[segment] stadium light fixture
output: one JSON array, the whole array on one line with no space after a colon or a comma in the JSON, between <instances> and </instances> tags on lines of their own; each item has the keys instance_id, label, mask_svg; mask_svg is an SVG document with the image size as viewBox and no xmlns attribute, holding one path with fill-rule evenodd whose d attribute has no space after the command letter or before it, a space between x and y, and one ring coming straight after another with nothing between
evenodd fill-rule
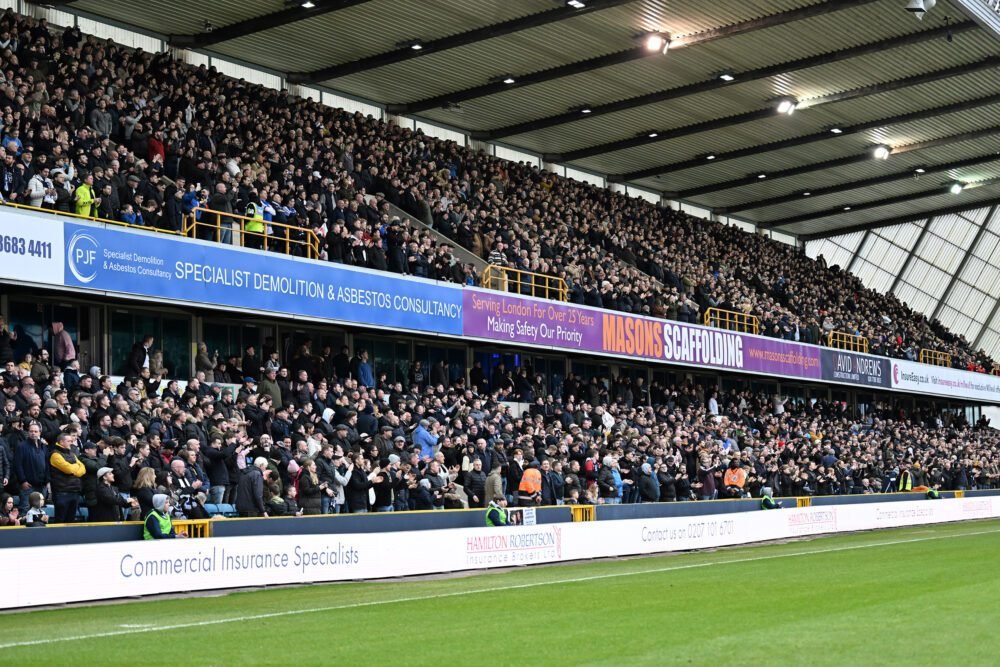
<instances>
[{"instance_id":1,"label":"stadium light fixture","mask_svg":"<svg viewBox=\"0 0 1000 667\"><path fill-rule=\"evenodd\" d=\"M657 52L665 55L669 49L670 43L669 36L658 32L646 34L644 41L645 50L652 53Z\"/></svg>"},{"instance_id":2,"label":"stadium light fixture","mask_svg":"<svg viewBox=\"0 0 1000 667\"><path fill-rule=\"evenodd\" d=\"M592 109L588 107L583 107L585 108L580 109L580 113L583 114L588 114L592 113Z\"/></svg>"},{"instance_id":3,"label":"stadium light fixture","mask_svg":"<svg viewBox=\"0 0 1000 667\"><path fill-rule=\"evenodd\" d=\"M891 156L892 150L889 146L883 145L879 145L873 148L872 152L875 159L886 160Z\"/></svg>"},{"instance_id":4,"label":"stadium light fixture","mask_svg":"<svg viewBox=\"0 0 1000 667\"><path fill-rule=\"evenodd\" d=\"M811 196L812 193L810 191L806 191L802 193L803 196L807 196L805 197Z\"/></svg>"},{"instance_id":5,"label":"stadium light fixture","mask_svg":"<svg viewBox=\"0 0 1000 667\"><path fill-rule=\"evenodd\" d=\"M716 159L717 156L714 154L709 154L704 158L708 161L711 161Z\"/></svg>"},{"instance_id":6,"label":"stadium light fixture","mask_svg":"<svg viewBox=\"0 0 1000 667\"><path fill-rule=\"evenodd\" d=\"M581 0L569 0L565 3L569 6L576 9L582 9L586 7L586 3Z\"/></svg>"},{"instance_id":7,"label":"stadium light fixture","mask_svg":"<svg viewBox=\"0 0 1000 667\"><path fill-rule=\"evenodd\" d=\"M843 133L843 129L839 127L831 127L829 131L833 134L838 135Z\"/></svg>"},{"instance_id":8,"label":"stadium light fixture","mask_svg":"<svg viewBox=\"0 0 1000 667\"><path fill-rule=\"evenodd\" d=\"M423 44L419 42L415 42L410 45L410 49L415 51L419 51L423 49Z\"/></svg>"},{"instance_id":9,"label":"stadium light fixture","mask_svg":"<svg viewBox=\"0 0 1000 667\"><path fill-rule=\"evenodd\" d=\"M301 7L305 9L311 9L315 7L315 3L309 0L305 0L307 1L301 3Z\"/></svg>"},{"instance_id":10,"label":"stadium light fixture","mask_svg":"<svg viewBox=\"0 0 1000 667\"><path fill-rule=\"evenodd\" d=\"M515 83L515 78L511 76L507 76L501 81L505 84L510 85Z\"/></svg>"},{"instance_id":11,"label":"stadium light fixture","mask_svg":"<svg viewBox=\"0 0 1000 667\"><path fill-rule=\"evenodd\" d=\"M956 181L951 184L949 188L949 192L954 195L960 194L965 188L964 184Z\"/></svg>"},{"instance_id":12,"label":"stadium light fixture","mask_svg":"<svg viewBox=\"0 0 1000 667\"><path fill-rule=\"evenodd\" d=\"M757 178L762 180L767 178L767 174L765 173L759 173L757 176Z\"/></svg>"},{"instance_id":13,"label":"stadium light fixture","mask_svg":"<svg viewBox=\"0 0 1000 667\"><path fill-rule=\"evenodd\" d=\"M732 72L726 71L719 74L718 77L721 80L725 82L731 82L735 80L736 76Z\"/></svg>"},{"instance_id":14,"label":"stadium light fixture","mask_svg":"<svg viewBox=\"0 0 1000 667\"><path fill-rule=\"evenodd\" d=\"M843 211L849 211L853 208L849 205L843 207Z\"/></svg>"},{"instance_id":15,"label":"stadium light fixture","mask_svg":"<svg viewBox=\"0 0 1000 667\"><path fill-rule=\"evenodd\" d=\"M922 167L918 167L914 169L914 173L918 174L922 174L926 173L926 169Z\"/></svg>"},{"instance_id":16,"label":"stadium light fixture","mask_svg":"<svg viewBox=\"0 0 1000 667\"><path fill-rule=\"evenodd\" d=\"M905 9L913 14L918 20L922 20L925 14L936 6L937 0L909 0L905 8Z\"/></svg>"},{"instance_id":17,"label":"stadium light fixture","mask_svg":"<svg viewBox=\"0 0 1000 667\"><path fill-rule=\"evenodd\" d=\"M647 136L648 138L653 139L657 137L659 133L655 132L651 132L647 134Z\"/></svg>"},{"instance_id":18,"label":"stadium light fixture","mask_svg":"<svg viewBox=\"0 0 1000 667\"><path fill-rule=\"evenodd\" d=\"M779 100L777 104L777 110L779 114L792 115L795 111L798 105L798 101L792 97L784 97Z\"/></svg>"}]
</instances>

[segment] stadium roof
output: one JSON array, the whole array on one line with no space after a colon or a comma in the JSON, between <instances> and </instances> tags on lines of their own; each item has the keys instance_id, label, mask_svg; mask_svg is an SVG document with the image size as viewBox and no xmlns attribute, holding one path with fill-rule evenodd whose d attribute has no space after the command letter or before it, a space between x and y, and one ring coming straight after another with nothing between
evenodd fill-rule
<instances>
[{"instance_id":1,"label":"stadium roof","mask_svg":"<svg viewBox=\"0 0 1000 667\"><path fill-rule=\"evenodd\" d=\"M986 0L941 0L919 20L904 9L907 0L477 0L218 0L207 5L203 0L62 0L76 10L171 37L171 44L198 49L286 73L289 82L324 86L385 104L390 113L415 116L470 131L476 137L544 155L546 160L590 171L794 235L813 237L1000 201L1000 16ZM669 48L650 52L645 41L652 32L669 39ZM779 113L775 107L784 99L798 104L794 114ZM892 149L887 161L872 156L878 145ZM956 182L966 186L958 195L950 191Z\"/></svg>"}]
</instances>

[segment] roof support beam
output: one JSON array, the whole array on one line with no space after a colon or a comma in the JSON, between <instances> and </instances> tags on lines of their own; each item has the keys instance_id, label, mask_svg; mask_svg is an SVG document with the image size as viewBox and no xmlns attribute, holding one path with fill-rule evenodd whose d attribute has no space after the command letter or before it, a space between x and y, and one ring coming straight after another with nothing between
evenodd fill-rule
<instances>
[{"instance_id":1,"label":"roof support beam","mask_svg":"<svg viewBox=\"0 0 1000 667\"><path fill-rule=\"evenodd\" d=\"M926 220L918 236L910 250L902 266L895 277L892 285L888 291L890 293L895 294L895 291L913 260L919 247L927 233L933 219L932 217Z\"/></svg>"},{"instance_id":2,"label":"roof support beam","mask_svg":"<svg viewBox=\"0 0 1000 667\"><path fill-rule=\"evenodd\" d=\"M422 42L419 51L407 45L390 51L309 72L289 73L288 80L294 83L312 83L329 80L401 62L432 53L440 52L536 27L542 26L629 3L636 0L590 0L584 7L579 9L566 5L559 6L539 12L500 23L481 27L427 42Z\"/></svg>"},{"instance_id":3,"label":"roof support beam","mask_svg":"<svg viewBox=\"0 0 1000 667\"><path fill-rule=\"evenodd\" d=\"M793 61L771 65L753 70L735 73L736 81L728 82L716 78L674 88L641 95L609 103L591 106L589 113L583 114L579 109L534 120L473 134L474 138L485 140L493 140L504 137L536 131L608 114L681 98L692 95L717 90L725 87L791 73L818 66L830 64L887 50L916 44L935 39L946 37L949 33L963 32L977 27L974 22L968 21L950 27L946 26L900 36L882 41L868 43L827 54L820 54Z\"/></svg>"},{"instance_id":4,"label":"roof support beam","mask_svg":"<svg viewBox=\"0 0 1000 667\"><path fill-rule=\"evenodd\" d=\"M812 198L880 185L897 181L909 179L916 175L912 168L872 178L847 182L827 187L811 189L809 198L805 197L802 191L794 193L720 208L715 212L721 214L731 214L742 211L762 208L794 201L807 201ZM926 174L938 173L1000 161L1000 154L993 152L988 154L953 162L923 167ZM770 228L774 223L761 223L757 226L763 228Z\"/></svg>"},{"instance_id":5,"label":"roof support beam","mask_svg":"<svg viewBox=\"0 0 1000 667\"><path fill-rule=\"evenodd\" d=\"M980 344L983 338L1000 309L1000 295L998 295L997 299L991 311L984 324L972 345L972 349L975 350L980 348Z\"/></svg>"},{"instance_id":6,"label":"roof support beam","mask_svg":"<svg viewBox=\"0 0 1000 667\"><path fill-rule=\"evenodd\" d=\"M456 103L573 75L654 56L641 45L629 49L518 76L513 72L515 83L505 84L499 81L407 103L388 105L387 112L397 114L411 114L442 106L447 103ZM748 33L842 10L870 4L879 0L829 0L824 2L795 9L674 39L670 46L671 50L710 42L729 37Z\"/></svg>"},{"instance_id":7,"label":"roof support beam","mask_svg":"<svg viewBox=\"0 0 1000 667\"><path fill-rule=\"evenodd\" d=\"M929 221L936 217L964 212L972 208L977 208L993 206L1000 204L1000 197L972 203L967 202L953 206L929 211L923 211L867 223L833 229L819 233L799 236L801 242L807 242L835 236L885 227L927 219Z\"/></svg>"},{"instance_id":8,"label":"roof support beam","mask_svg":"<svg viewBox=\"0 0 1000 667\"><path fill-rule=\"evenodd\" d=\"M855 204L851 204L849 208L845 206L835 207L819 211L784 218L771 221L766 225L768 229L842 214L847 211L855 212L908 202L931 197L949 194L951 185L945 185L928 190ZM985 187L996 184L1000 179L992 179L969 185L966 189L970 189L974 187Z\"/></svg>"},{"instance_id":9,"label":"roof support beam","mask_svg":"<svg viewBox=\"0 0 1000 667\"><path fill-rule=\"evenodd\" d=\"M558 163L569 162L611 152L652 144L714 130L726 128L780 115L772 105L749 112L666 130L654 130L650 133L559 154L546 154L544 160ZM997 67L1000 63L1000 56L992 56L976 62L924 73L883 83L877 83L804 101L799 106L804 109L881 94Z\"/></svg>"},{"instance_id":10,"label":"roof support beam","mask_svg":"<svg viewBox=\"0 0 1000 667\"><path fill-rule=\"evenodd\" d=\"M1000 126L991 126L986 128L893 148L893 155L899 155L914 151L925 150L951 144L964 142L1000 134ZM865 152L863 154L803 165L775 172L768 172L766 182L772 182L778 179L806 174L868 161L872 159L871 153ZM689 199L702 195L755 184L760 182L756 175L750 176L688 189L673 193L664 193L671 198Z\"/></svg>"},{"instance_id":11,"label":"roof support beam","mask_svg":"<svg viewBox=\"0 0 1000 667\"><path fill-rule=\"evenodd\" d=\"M297 3L275 12L216 28L211 31L193 35L171 35L168 40L171 46L186 48L202 48L251 34L327 14L363 4L371 0L317 0L314 7L306 9Z\"/></svg>"},{"instance_id":12,"label":"roof support beam","mask_svg":"<svg viewBox=\"0 0 1000 667\"><path fill-rule=\"evenodd\" d=\"M967 249L959 265L956 270L952 275L948 285L942 295L930 318L931 321L939 319L939 315L959 278L973 253L973 251L978 245L987 227L988 222L991 220L996 210L996 206L990 208L988 213L982 222L973 241ZM985 328L986 323L982 324Z\"/></svg>"},{"instance_id":13,"label":"roof support beam","mask_svg":"<svg viewBox=\"0 0 1000 667\"><path fill-rule=\"evenodd\" d=\"M761 145L716 154L713 163L740 158L847 136L877 128L922 120L990 105L1000 103L1000 92L987 96L917 111L860 123L842 128L842 134L836 135L824 131ZM608 175L608 182L616 182L631 181L706 165L705 158L696 158L678 162L634 171L619 175Z\"/></svg>"},{"instance_id":14,"label":"roof support beam","mask_svg":"<svg viewBox=\"0 0 1000 667\"><path fill-rule=\"evenodd\" d=\"M860 243L854 253L846 269L846 273L852 273L854 267L871 234L871 230L866 230Z\"/></svg>"}]
</instances>

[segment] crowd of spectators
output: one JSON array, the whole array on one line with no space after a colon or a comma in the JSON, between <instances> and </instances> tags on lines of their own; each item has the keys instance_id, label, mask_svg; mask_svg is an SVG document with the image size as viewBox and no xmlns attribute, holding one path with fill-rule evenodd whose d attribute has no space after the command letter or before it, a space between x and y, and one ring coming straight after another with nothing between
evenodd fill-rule
<instances>
[{"instance_id":1,"label":"crowd of spectators","mask_svg":"<svg viewBox=\"0 0 1000 667\"><path fill-rule=\"evenodd\" d=\"M257 214L277 238L301 241L315 232L326 260L466 284L480 282L474 266L457 260L446 237L489 262L566 279L571 302L698 323L710 306L742 311L759 318L764 335L822 344L831 330L866 336L876 354L915 359L922 348L950 353L954 367L989 372L995 364L986 354L889 295L875 293L841 268L807 258L799 249L547 172L529 164L507 162L422 133L222 76L213 69L184 65L165 53L152 55L82 35L75 27L53 32L45 22L6 12L0 18L0 125L0 195L5 200L177 232L191 213L207 222L200 233L211 238L213 215L222 224L222 240L232 241L234 219L195 209ZM439 237L393 214L392 204L437 230ZM517 289L539 293L530 281ZM253 235L244 243L262 245Z\"/></svg>"},{"instance_id":2,"label":"crowd of spectators","mask_svg":"<svg viewBox=\"0 0 1000 667\"><path fill-rule=\"evenodd\" d=\"M527 367L485 374L479 366L452 383L443 372L416 373L412 382L392 382L374 373L366 350L314 351L307 340L286 361L275 350L247 351L221 379L240 378L235 386L210 381L202 370L185 383L154 376L155 339L149 335L134 344L125 362L130 372L117 386L96 367L82 374L75 359L64 370L52 366L47 354L17 363L0 344L0 483L0 526L76 521L82 506L91 522L146 518L152 510L155 496L165 495L177 518L206 518L210 505L233 504L241 517L481 507L498 495L520 505L608 504L759 496L765 486L778 495L864 494L924 487L943 490L989 488L1000 486L1000 431L928 407L912 414L887 405L870 405L858 412L839 402L807 401L687 383L665 386L620 378L568 378L555 388ZM541 473L538 488L521 483L529 467ZM531 406L519 415L513 401ZM45 504L55 505L51 520Z\"/></svg>"}]
</instances>

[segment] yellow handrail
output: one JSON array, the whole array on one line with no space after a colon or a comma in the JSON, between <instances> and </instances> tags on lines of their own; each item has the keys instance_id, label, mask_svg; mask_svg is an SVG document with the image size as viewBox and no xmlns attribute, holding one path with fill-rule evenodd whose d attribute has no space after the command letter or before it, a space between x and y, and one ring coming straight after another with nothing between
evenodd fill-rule
<instances>
[{"instance_id":1,"label":"yellow handrail","mask_svg":"<svg viewBox=\"0 0 1000 667\"><path fill-rule=\"evenodd\" d=\"M234 225L233 231L239 231L239 243L245 247L254 247L282 252L291 256L293 248L300 247L304 249L306 258L320 259L320 240L314 229L270 221L265 221L233 213L225 213L197 206L186 219L183 233L187 236L198 237L199 230L208 232L212 240L221 241L224 231L231 231L222 227L222 218L231 220ZM248 223L260 223L263 227L263 232L249 231L245 228ZM300 233L304 235L304 239L293 238L293 233ZM258 239L257 243L246 243L249 238Z\"/></svg>"},{"instance_id":2,"label":"yellow handrail","mask_svg":"<svg viewBox=\"0 0 1000 667\"><path fill-rule=\"evenodd\" d=\"M924 349L920 349L919 362L938 366L951 367L952 361L952 356L951 354L934 350Z\"/></svg>"},{"instance_id":3,"label":"yellow handrail","mask_svg":"<svg viewBox=\"0 0 1000 667\"><path fill-rule=\"evenodd\" d=\"M563 278L514 268L490 264L484 270L481 277L483 286L490 289L543 298L564 301L568 301L568 286Z\"/></svg>"},{"instance_id":4,"label":"yellow handrail","mask_svg":"<svg viewBox=\"0 0 1000 667\"><path fill-rule=\"evenodd\" d=\"M830 331L828 337L828 346L851 351L868 353L869 349L869 341L867 337L861 336L839 331Z\"/></svg>"},{"instance_id":5,"label":"yellow handrail","mask_svg":"<svg viewBox=\"0 0 1000 667\"><path fill-rule=\"evenodd\" d=\"M204 538L211 537L211 525L209 519L203 519L183 520L173 519L172 524L177 533L186 532L189 538Z\"/></svg>"},{"instance_id":6,"label":"yellow handrail","mask_svg":"<svg viewBox=\"0 0 1000 667\"><path fill-rule=\"evenodd\" d=\"M746 333L759 334L760 330L760 324L759 319L755 316L738 311L734 311L712 307L706 310L703 321L705 326L719 328Z\"/></svg>"},{"instance_id":7,"label":"yellow handrail","mask_svg":"<svg viewBox=\"0 0 1000 667\"><path fill-rule=\"evenodd\" d=\"M181 232L140 225L136 225L119 221L101 218L93 216L86 216L78 214L10 202L0 202L2 205L18 209L44 213L59 216L115 225L140 230L173 235L180 235Z\"/></svg>"}]
</instances>

